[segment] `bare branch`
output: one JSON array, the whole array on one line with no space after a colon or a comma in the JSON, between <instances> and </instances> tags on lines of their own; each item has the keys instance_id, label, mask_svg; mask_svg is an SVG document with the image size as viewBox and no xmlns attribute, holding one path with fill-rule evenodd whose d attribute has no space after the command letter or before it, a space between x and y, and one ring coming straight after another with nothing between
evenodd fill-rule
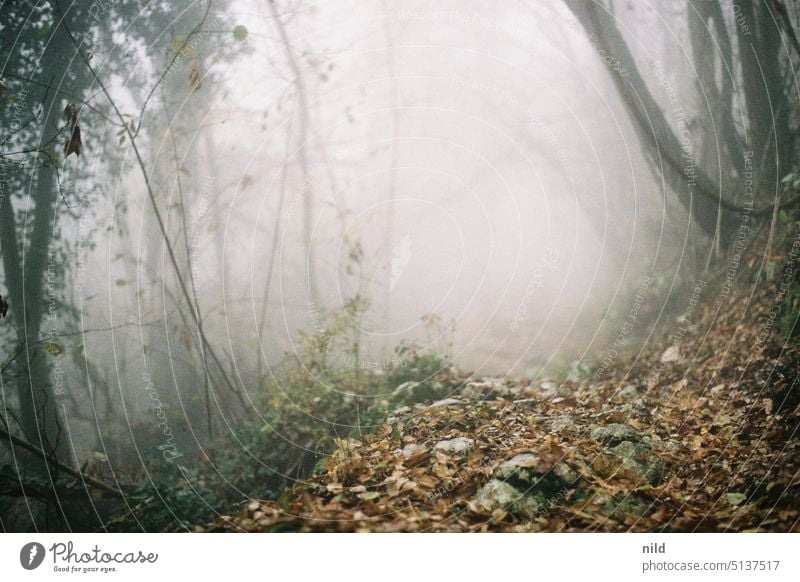
<instances>
[{"instance_id":1,"label":"bare branch","mask_svg":"<svg viewBox=\"0 0 800 582\"><path fill-rule=\"evenodd\" d=\"M65 473L88 484L94 488L109 494L115 497L124 498L125 496L121 491L105 483L83 473L65 464L57 459L54 455L46 453L25 439L15 435L0 427L0 437L16 445L41 458Z\"/></svg>"}]
</instances>

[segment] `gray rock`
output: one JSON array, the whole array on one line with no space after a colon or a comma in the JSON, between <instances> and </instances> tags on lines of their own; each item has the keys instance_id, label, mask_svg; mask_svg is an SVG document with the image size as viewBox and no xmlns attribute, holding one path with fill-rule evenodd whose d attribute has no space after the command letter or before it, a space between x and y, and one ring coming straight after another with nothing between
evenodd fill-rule
<instances>
[{"instance_id":1,"label":"gray rock","mask_svg":"<svg viewBox=\"0 0 800 582\"><path fill-rule=\"evenodd\" d=\"M525 481L531 480L528 476L529 473L536 474L535 469L539 462L539 458L533 454L519 454L514 457L504 462L495 470L493 475L496 479L505 480L513 478Z\"/></svg>"},{"instance_id":2,"label":"gray rock","mask_svg":"<svg viewBox=\"0 0 800 582\"><path fill-rule=\"evenodd\" d=\"M629 416L635 416L643 418L649 418L651 415L650 410L641 398L637 398L631 402L622 405L620 409L623 413Z\"/></svg>"},{"instance_id":3,"label":"gray rock","mask_svg":"<svg viewBox=\"0 0 800 582\"><path fill-rule=\"evenodd\" d=\"M477 400L484 399L497 392L501 387L497 381L485 380L468 382L462 390L462 394L466 397Z\"/></svg>"},{"instance_id":4,"label":"gray rock","mask_svg":"<svg viewBox=\"0 0 800 582\"><path fill-rule=\"evenodd\" d=\"M499 509L503 509L511 513L524 517L531 518L538 514L544 506L541 500L535 496L525 495L513 486L503 481L496 479L492 479L479 489L472 502L473 506L480 511L489 512Z\"/></svg>"},{"instance_id":5,"label":"gray rock","mask_svg":"<svg viewBox=\"0 0 800 582\"><path fill-rule=\"evenodd\" d=\"M489 394L490 390L485 390L481 383L469 382L461 391L462 396L469 399L478 401L483 399Z\"/></svg>"},{"instance_id":6,"label":"gray rock","mask_svg":"<svg viewBox=\"0 0 800 582\"><path fill-rule=\"evenodd\" d=\"M629 400L637 398L639 394L636 386L632 384L625 386L625 387L619 391L619 396L624 399Z\"/></svg>"},{"instance_id":7,"label":"gray rock","mask_svg":"<svg viewBox=\"0 0 800 582\"><path fill-rule=\"evenodd\" d=\"M540 387L543 392L555 394L557 386L554 382L550 381L545 381L541 383Z\"/></svg>"},{"instance_id":8,"label":"gray rock","mask_svg":"<svg viewBox=\"0 0 800 582\"><path fill-rule=\"evenodd\" d=\"M571 429L575 428L575 421L571 416L567 415L562 415L558 416L550 417L548 420L550 424L550 430L554 432L562 432Z\"/></svg>"},{"instance_id":9,"label":"gray rock","mask_svg":"<svg viewBox=\"0 0 800 582\"><path fill-rule=\"evenodd\" d=\"M623 441L638 442L642 440L642 436L634 429L628 425L615 423L602 427L596 427L592 429L590 435L593 441L608 445L618 443Z\"/></svg>"},{"instance_id":10,"label":"gray rock","mask_svg":"<svg viewBox=\"0 0 800 582\"><path fill-rule=\"evenodd\" d=\"M499 396L506 397L511 397L518 396L521 392L521 387L514 385L508 386L501 380L490 378L485 378L479 381L472 381L467 383L461 391L463 396L472 400L485 400L494 398Z\"/></svg>"},{"instance_id":11,"label":"gray rock","mask_svg":"<svg viewBox=\"0 0 800 582\"><path fill-rule=\"evenodd\" d=\"M540 389L543 396L548 399L559 398L566 398L572 396L572 390L567 386L563 384L557 384L551 381L545 381L540 384Z\"/></svg>"},{"instance_id":12,"label":"gray rock","mask_svg":"<svg viewBox=\"0 0 800 582\"><path fill-rule=\"evenodd\" d=\"M502 463L493 473L493 478L505 481L518 487L525 489L527 493L540 494L541 501L566 490L578 480L578 474L565 463L558 463L550 469L542 472L540 468L540 460L537 455L528 453L520 454Z\"/></svg>"},{"instance_id":13,"label":"gray rock","mask_svg":"<svg viewBox=\"0 0 800 582\"><path fill-rule=\"evenodd\" d=\"M447 453L456 454L465 454L472 450L474 446L474 441L475 440L463 437L458 437L453 439L440 441L434 446L435 450Z\"/></svg>"},{"instance_id":14,"label":"gray rock","mask_svg":"<svg viewBox=\"0 0 800 582\"><path fill-rule=\"evenodd\" d=\"M558 463L554 469L554 473L566 484L571 486L579 480L579 476L577 472L573 470L570 466L565 463Z\"/></svg>"},{"instance_id":15,"label":"gray rock","mask_svg":"<svg viewBox=\"0 0 800 582\"><path fill-rule=\"evenodd\" d=\"M676 362L680 360L680 348L676 345L672 345L665 350L662 354L660 359L661 363L671 363Z\"/></svg>"},{"instance_id":16,"label":"gray rock","mask_svg":"<svg viewBox=\"0 0 800 582\"><path fill-rule=\"evenodd\" d=\"M522 493L510 485L500 480L492 479L479 489L473 501L478 508L485 511L491 511L498 508L508 508L518 499L522 497Z\"/></svg>"},{"instance_id":17,"label":"gray rock","mask_svg":"<svg viewBox=\"0 0 800 582\"><path fill-rule=\"evenodd\" d=\"M660 482L663 474L663 467L661 462L657 455L647 446L643 443L635 443L628 441L624 441L607 451L612 455L622 460L624 469L628 470L635 474L638 478L654 486Z\"/></svg>"}]
</instances>

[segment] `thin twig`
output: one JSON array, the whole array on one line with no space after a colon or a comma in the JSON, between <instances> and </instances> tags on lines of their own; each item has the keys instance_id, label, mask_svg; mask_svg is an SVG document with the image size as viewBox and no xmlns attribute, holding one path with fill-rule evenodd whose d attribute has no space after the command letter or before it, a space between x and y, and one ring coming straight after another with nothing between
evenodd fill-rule
<instances>
[{"instance_id":1,"label":"thin twig","mask_svg":"<svg viewBox=\"0 0 800 582\"><path fill-rule=\"evenodd\" d=\"M153 324L151 323L145 323L129 322L131 323L121 324L105 328L99 328L83 330L54 335L44 338L38 340L29 344L23 344L20 348L0 369L0 373L4 372L18 356L22 354L25 350L37 345L50 341L55 338L71 337L78 335L83 335L96 332L111 331L118 329L135 325L145 326Z\"/></svg>"},{"instance_id":2,"label":"thin twig","mask_svg":"<svg viewBox=\"0 0 800 582\"><path fill-rule=\"evenodd\" d=\"M179 49L174 51L174 56L160 76L144 100L140 109L137 127L133 134L138 135L142 125L145 111L155 92L167 76L178 59L182 55L183 51L189 44L192 37L200 31L206 20L213 0L209 0L202 18L200 21L189 33L184 40Z\"/></svg>"}]
</instances>

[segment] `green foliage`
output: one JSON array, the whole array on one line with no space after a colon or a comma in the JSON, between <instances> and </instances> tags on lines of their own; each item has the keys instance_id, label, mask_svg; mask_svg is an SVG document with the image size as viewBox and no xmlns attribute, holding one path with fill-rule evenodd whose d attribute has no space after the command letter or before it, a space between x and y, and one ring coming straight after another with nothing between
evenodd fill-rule
<instances>
[{"instance_id":1,"label":"green foliage","mask_svg":"<svg viewBox=\"0 0 800 582\"><path fill-rule=\"evenodd\" d=\"M252 498L272 498L279 495L285 480L276 470L289 452L289 444L276 435L259 430L260 426L254 423L248 423L217 441L215 445L205 450L200 458L190 460L184 465L165 463L160 455L147 459L149 479L142 479L138 487L128 498L132 513L123 508L108 526L111 531L132 531L163 532L191 529L194 525L210 521L239 502Z\"/></svg>"},{"instance_id":2,"label":"green foliage","mask_svg":"<svg viewBox=\"0 0 800 582\"><path fill-rule=\"evenodd\" d=\"M424 382L440 375L448 375L453 372L452 365L444 355L431 352L412 342L403 341L395 351L401 364L390 369L386 376L386 382L391 386L397 386L406 382Z\"/></svg>"},{"instance_id":3,"label":"green foliage","mask_svg":"<svg viewBox=\"0 0 800 582\"><path fill-rule=\"evenodd\" d=\"M782 183L795 189L800 188L800 174L792 172L783 177L781 181Z\"/></svg>"},{"instance_id":4,"label":"green foliage","mask_svg":"<svg viewBox=\"0 0 800 582\"><path fill-rule=\"evenodd\" d=\"M784 300L783 311L783 315L781 319L781 323L783 334L786 340L791 340L800 336L800 326L797 325L800 317L800 293L795 289L790 289L787 294Z\"/></svg>"},{"instance_id":5,"label":"green foliage","mask_svg":"<svg viewBox=\"0 0 800 582\"><path fill-rule=\"evenodd\" d=\"M217 441L197 458L180 458L184 465L171 465L155 454L148 462L148 477L133 494L134 512L122 511L109 527L115 531L178 531L212 521L221 513L249 499L279 499L286 484L294 477L326 472L330 468L319 461L324 458L339 459L346 464L348 444L367 441L376 427L385 425L387 416L399 406L413 402L432 401L446 396L454 371L449 359L413 343L402 343L395 351L391 366L379 367L361 364L360 323L370 303L358 294L337 311L319 311L314 314L314 330L300 334L298 348L284 368L271 377L260 400L259 422L250 422ZM400 444L398 433L390 436Z\"/></svg>"}]
</instances>

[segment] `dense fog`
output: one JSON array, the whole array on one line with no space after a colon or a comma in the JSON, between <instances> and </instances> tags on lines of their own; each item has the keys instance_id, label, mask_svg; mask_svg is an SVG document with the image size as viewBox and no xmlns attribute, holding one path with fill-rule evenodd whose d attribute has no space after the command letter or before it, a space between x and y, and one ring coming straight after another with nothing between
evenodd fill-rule
<instances>
[{"instance_id":1,"label":"dense fog","mask_svg":"<svg viewBox=\"0 0 800 582\"><path fill-rule=\"evenodd\" d=\"M271 413L281 398L323 426L349 430L356 421L308 405L330 396L365 408L389 400L396 385L365 393L362 375L388 378L409 366L409 355L436 354L438 366L475 378L491 375L533 382L586 375L647 348L658 322L676 319L705 285L704 269L725 264L725 246L733 237L726 205L706 201L724 190L742 201L755 167L773 187L789 168L756 142L768 135L752 129L755 112L745 71L726 57L740 58L741 7L725 1L698 26L692 2L605 2L612 29L577 0L490 2L347 2L224 0L188 2L14 2L2 4L3 66L3 274L0 290L12 309L0 328L3 398L9 432L32 436L31 414L59 443L38 442L79 463L109 459L120 480L153 462L181 462L247 423L272 427ZM26 378L49 385L51 393L26 405L16 393ZM306 392L287 378L308 375L322 392ZM292 445L319 454L319 446L287 436ZM697 52L704 45L723 56L706 59ZM660 157L673 145L672 167ZM592 24L617 36L595 36ZM744 135L733 148L730 131ZM624 40L625 53L609 50Z\"/></svg>"},{"instance_id":2,"label":"dense fog","mask_svg":"<svg viewBox=\"0 0 800 582\"><path fill-rule=\"evenodd\" d=\"M314 5L299 7L287 27L297 46L297 66L303 67L301 92L264 6L232 3L225 19L248 23L247 43L205 70L202 86L191 93L186 63L178 63L165 82L164 111L151 111L143 149L179 260L189 242L192 283L208 335L229 354L245 388L253 387L255 371L280 366L286 352L293 352L297 330L319 327L317 310L336 310L357 294L370 303L358 324L369 352L362 364L379 367L392 360L391 349L403 339L450 344L456 363L463 369L534 375L602 349L603 315L660 260L677 269L685 259L686 214L667 204L658 179L647 167L613 88L590 43L564 7L547 2L536 8L519 3L497 15L490 6L359 6L356 17L342 17L355 11ZM90 274L82 288L85 327L94 328L132 321L148 320L153 369L171 374L172 365L186 350L170 326L180 320L173 310L180 294L136 165L110 132L90 144L99 159L121 158L107 185L107 198L92 206L95 249L82 249ZM113 352L132 367L110 373L138 377L142 363L140 331L116 330ZM122 100L142 100L132 78L118 77L110 90ZM691 83L677 55L665 54L677 63L667 71L676 84ZM310 243L307 248L303 194L309 194ZM182 202L186 205L186 229L178 213L165 210ZM107 336L97 334L97 350L112 349ZM630 18L655 17L652 9L636 11ZM92 349L103 362L113 361L111 354ZM438 318L433 330L424 324L426 315ZM172 25L164 14L160 36Z\"/></svg>"}]
</instances>

